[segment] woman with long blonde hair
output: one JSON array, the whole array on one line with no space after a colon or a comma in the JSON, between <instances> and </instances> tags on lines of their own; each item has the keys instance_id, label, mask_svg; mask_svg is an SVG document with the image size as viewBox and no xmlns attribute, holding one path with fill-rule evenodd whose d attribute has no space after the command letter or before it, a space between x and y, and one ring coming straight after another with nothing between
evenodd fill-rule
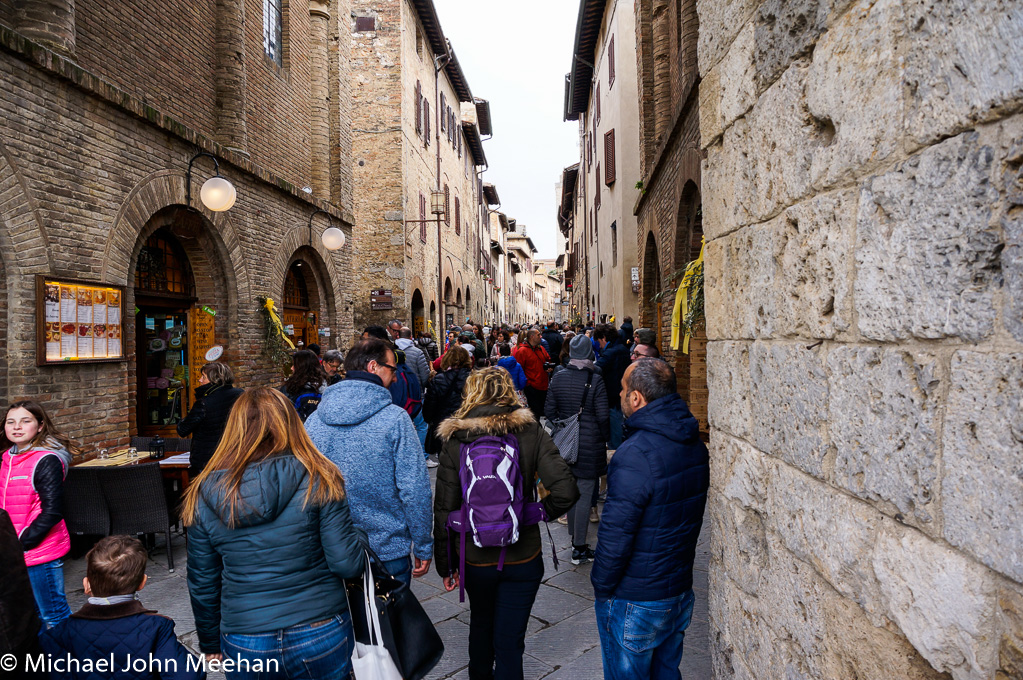
<instances>
[{"instance_id":1,"label":"woman with long blonde hair","mask_svg":"<svg viewBox=\"0 0 1023 680\"><path fill-rule=\"evenodd\" d=\"M518 491L525 504L537 502L536 480L540 478L550 494L541 501L547 518L559 517L572 507L579 495L573 476L550 437L537 422L530 409L521 407L509 372L495 367L474 371L467 380L461 405L438 429L438 435L443 442L439 460L434 509L434 553L437 569L448 591L455 590L462 578L470 603L469 658L469 678L522 680L524 640L531 609L544 574L540 529L536 523L519 526L518 541L504 547L477 547L472 539L464 541L465 553L449 563L447 519L465 504L460 476L473 442L482 437L498 437L515 451L522 487ZM465 565L464 573L459 574L457 568L462 561ZM459 551L452 543L452 554Z\"/></svg>"},{"instance_id":2,"label":"woman with long blonde hair","mask_svg":"<svg viewBox=\"0 0 1023 680\"><path fill-rule=\"evenodd\" d=\"M182 515L188 530L188 583L201 651L211 658L247 659L229 678L251 677L242 669L263 661L263 668L276 666L279 672L259 675L263 678L349 678L354 639L342 581L362 574L364 562L364 535L353 526L340 470L316 449L303 427L297 411L281 392L267 387L248 389L239 397L230 414L224 434L210 462L186 492Z\"/></svg>"}]
</instances>

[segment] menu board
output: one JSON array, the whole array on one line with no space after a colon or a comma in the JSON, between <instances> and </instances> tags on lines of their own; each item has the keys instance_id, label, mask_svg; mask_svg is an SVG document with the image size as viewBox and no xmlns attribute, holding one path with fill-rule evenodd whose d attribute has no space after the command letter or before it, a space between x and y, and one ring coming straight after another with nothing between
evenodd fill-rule
<instances>
[{"instance_id":1,"label":"menu board","mask_svg":"<svg viewBox=\"0 0 1023 680\"><path fill-rule=\"evenodd\" d=\"M123 336L123 287L52 278L39 275L37 279L37 363L41 365L56 363L90 361L118 361L124 359Z\"/></svg>"},{"instance_id":2,"label":"menu board","mask_svg":"<svg viewBox=\"0 0 1023 680\"><path fill-rule=\"evenodd\" d=\"M194 391L203 366L206 362L205 356L209 349L215 345L215 316L201 307L195 307L190 312L191 316L189 328L189 375L195 378L189 381L189 404L194 403Z\"/></svg>"}]
</instances>

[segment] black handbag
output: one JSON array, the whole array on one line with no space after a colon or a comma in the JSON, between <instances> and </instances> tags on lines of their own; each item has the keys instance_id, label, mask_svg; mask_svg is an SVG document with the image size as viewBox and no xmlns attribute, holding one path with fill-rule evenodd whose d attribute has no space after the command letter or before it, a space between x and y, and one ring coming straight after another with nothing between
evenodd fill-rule
<instances>
[{"instance_id":1,"label":"black handbag","mask_svg":"<svg viewBox=\"0 0 1023 680\"><path fill-rule=\"evenodd\" d=\"M408 585L385 572L373 551L368 551L373 560L372 566L376 605L378 610L382 632L382 641L405 680L421 680L438 664L444 652L444 645L431 620ZM356 639L365 644L370 644L369 626L364 607L349 607ZM363 578L345 581L350 601L361 601L364 596Z\"/></svg>"}]
</instances>

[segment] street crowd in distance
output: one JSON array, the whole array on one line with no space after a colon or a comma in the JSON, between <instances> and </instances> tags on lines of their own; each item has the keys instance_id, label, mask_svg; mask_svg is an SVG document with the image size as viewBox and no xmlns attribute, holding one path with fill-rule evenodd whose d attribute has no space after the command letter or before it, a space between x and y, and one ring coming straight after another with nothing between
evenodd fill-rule
<instances>
[{"instance_id":1,"label":"street crowd in distance","mask_svg":"<svg viewBox=\"0 0 1023 680\"><path fill-rule=\"evenodd\" d=\"M423 677L438 658L408 668L410 639L386 640L386 654L374 657L363 602L349 597L366 573L410 597L410 582L435 568L446 589L469 599L468 674L472 680L522 678L527 623L544 574L545 522L568 524L574 565L589 563L605 678L677 678L694 602L692 569L709 486L708 454L695 419L677 391L674 368L659 358L654 330L636 329L627 317L622 325L453 326L442 339L404 327L400 321L369 327L346 353L310 345L293 352L291 373L283 385L238 388L226 362L203 365L195 406L177 426L180 436L191 436L190 478L179 512L187 534L187 581L202 659L192 656L174 636L174 621L144 607L147 551L135 536L103 537L87 554L86 604L72 614L64 593L63 560L71 544L63 513L63 486L76 444L61 433L36 400L20 400L7 407L0 481L3 637L25 677L204 677L214 663L230 678L363 678L369 667L400 673L384 677ZM64 659L63 665L31 666L26 659ZM132 668L132 659L150 659L147 669Z\"/></svg>"}]
</instances>

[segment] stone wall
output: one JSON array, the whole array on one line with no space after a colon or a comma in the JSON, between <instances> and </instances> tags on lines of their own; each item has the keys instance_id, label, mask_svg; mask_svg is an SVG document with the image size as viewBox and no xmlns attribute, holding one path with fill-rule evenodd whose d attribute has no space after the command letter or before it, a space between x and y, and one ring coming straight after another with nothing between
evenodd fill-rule
<instances>
[{"instance_id":1,"label":"stone wall","mask_svg":"<svg viewBox=\"0 0 1023 680\"><path fill-rule=\"evenodd\" d=\"M826 0L699 0L700 119L703 150L712 476L711 636L717 678L1023 678L1023 419L1023 51L1023 17L1018 3L1000 0Z\"/></svg>"}]
</instances>

